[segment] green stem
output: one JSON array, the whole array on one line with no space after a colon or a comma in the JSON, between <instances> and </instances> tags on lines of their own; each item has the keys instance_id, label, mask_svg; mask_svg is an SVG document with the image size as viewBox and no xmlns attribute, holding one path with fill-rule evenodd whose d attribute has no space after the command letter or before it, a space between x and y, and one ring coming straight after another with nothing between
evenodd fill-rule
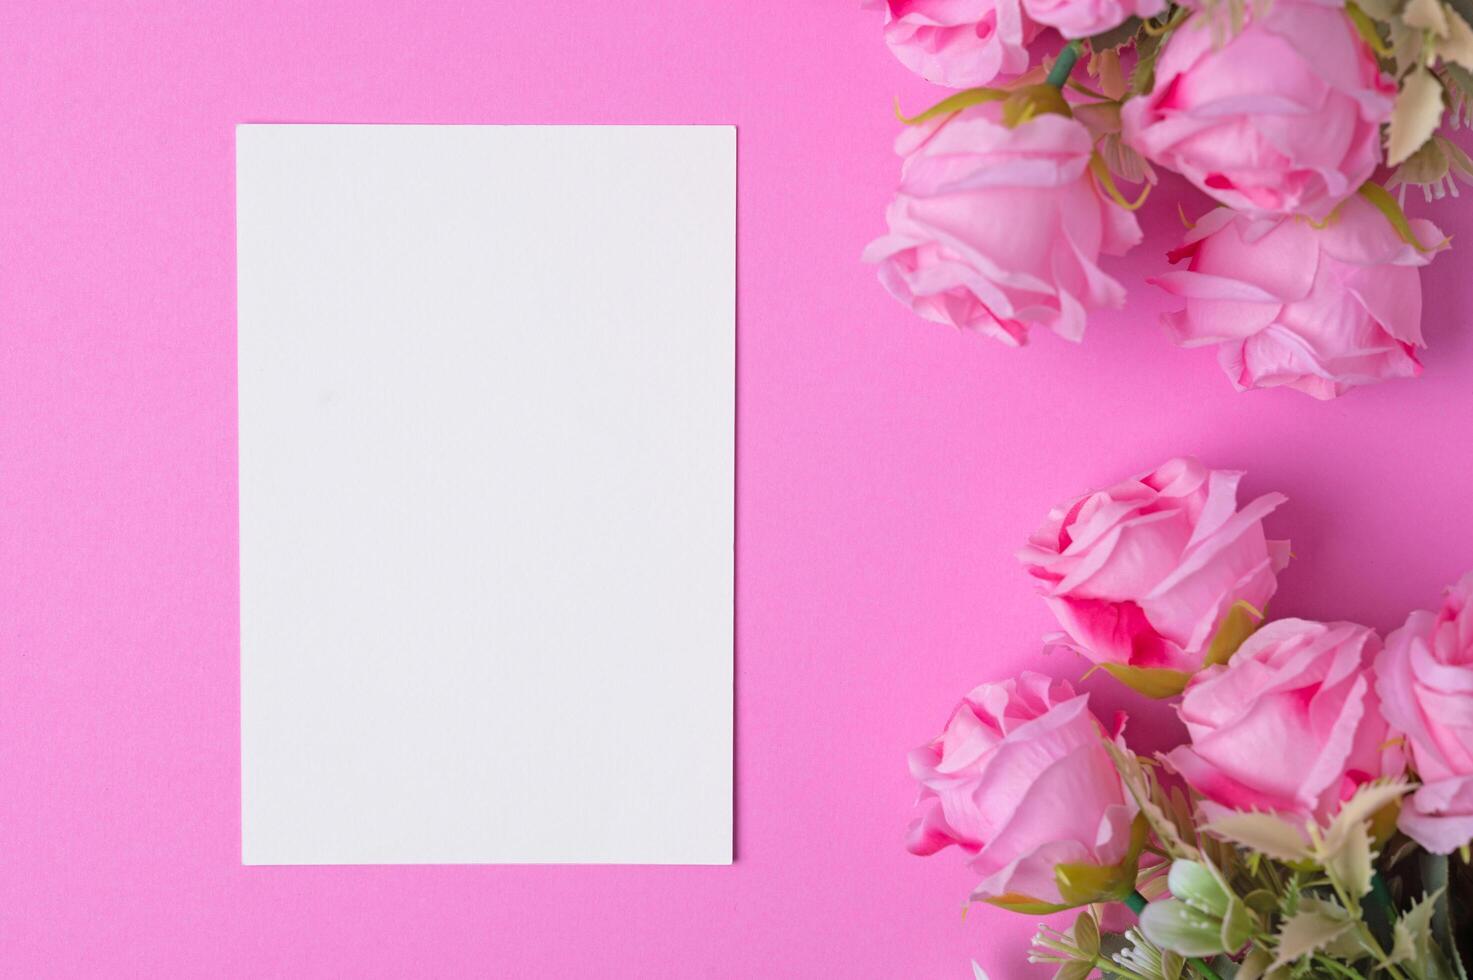
<instances>
[{"instance_id":1,"label":"green stem","mask_svg":"<svg viewBox=\"0 0 1473 980\"><path fill-rule=\"evenodd\" d=\"M1446 855L1423 853L1420 861L1424 892L1430 894L1440 889L1444 890L1443 895L1444 899L1451 900L1446 890L1449 884L1449 863ZM1448 901L1439 901L1434 908L1432 926L1434 932L1439 938L1449 934Z\"/></svg>"},{"instance_id":2,"label":"green stem","mask_svg":"<svg viewBox=\"0 0 1473 980\"><path fill-rule=\"evenodd\" d=\"M1097 956L1093 966L1107 976L1117 976L1125 980L1149 980L1149 979L1103 956Z\"/></svg>"},{"instance_id":3,"label":"green stem","mask_svg":"<svg viewBox=\"0 0 1473 980\"><path fill-rule=\"evenodd\" d=\"M1187 963L1199 973L1206 980L1222 980L1221 976L1201 959L1197 958L1188 958ZM1146 898L1138 891L1134 891L1124 899L1125 904L1139 917L1148 903Z\"/></svg>"},{"instance_id":4,"label":"green stem","mask_svg":"<svg viewBox=\"0 0 1473 980\"><path fill-rule=\"evenodd\" d=\"M1342 907L1362 917L1355 921L1355 928L1367 950L1377 961L1379 966L1395 980L1407 980L1405 974L1394 964L1364 920L1364 914L1358 902L1353 901L1341 886L1332 877L1328 883Z\"/></svg>"},{"instance_id":5,"label":"green stem","mask_svg":"<svg viewBox=\"0 0 1473 980\"><path fill-rule=\"evenodd\" d=\"M1313 957L1314 962L1351 980L1365 980L1364 975L1335 961L1324 955L1316 953Z\"/></svg>"},{"instance_id":6,"label":"green stem","mask_svg":"<svg viewBox=\"0 0 1473 980\"><path fill-rule=\"evenodd\" d=\"M1046 77L1046 84L1062 89L1074 67L1081 53L1081 42L1077 39L1070 42L1061 50L1057 59Z\"/></svg>"},{"instance_id":7,"label":"green stem","mask_svg":"<svg viewBox=\"0 0 1473 980\"><path fill-rule=\"evenodd\" d=\"M1373 899L1385 912L1389 920L1394 922L1396 915L1393 901L1388 887L1382 875L1378 871L1373 873L1371 881Z\"/></svg>"},{"instance_id":8,"label":"green stem","mask_svg":"<svg viewBox=\"0 0 1473 980\"><path fill-rule=\"evenodd\" d=\"M1397 916L1393 900L1388 887L1380 872L1374 872L1371 881L1371 889L1368 902L1362 907L1363 917L1377 940L1385 948L1394 941L1393 931Z\"/></svg>"}]
</instances>

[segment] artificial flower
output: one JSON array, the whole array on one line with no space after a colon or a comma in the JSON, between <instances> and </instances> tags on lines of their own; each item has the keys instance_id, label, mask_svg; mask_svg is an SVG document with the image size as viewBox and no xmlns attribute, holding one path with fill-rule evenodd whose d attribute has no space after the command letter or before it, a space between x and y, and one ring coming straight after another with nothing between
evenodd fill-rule
<instances>
[{"instance_id":1,"label":"artificial flower","mask_svg":"<svg viewBox=\"0 0 1473 980\"><path fill-rule=\"evenodd\" d=\"M1167 0L1023 0L1023 9L1030 19L1040 24L1055 28L1064 38L1084 38L1099 34L1117 27L1133 16L1144 18L1152 17L1167 9Z\"/></svg>"},{"instance_id":2,"label":"artificial flower","mask_svg":"<svg viewBox=\"0 0 1473 980\"><path fill-rule=\"evenodd\" d=\"M1403 240L1384 215L1362 197L1347 199L1322 228L1295 218L1256 220L1222 207L1200 220L1170 257L1185 266L1149 280L1186 301L1185 308L1162 319L1178 344L1189 347L1218 343L1220 365L1236 387L1242 389L1287 386L1322 399L1334 398L1354 386L1417 375L1422 369L1414 351L1424 345L1420 324L1422 302L1419 268L1429 262L1432 254ZM1443 236L1431 222L1416 220L1409 227L1420 243L1439 243Z\"/></svg>"},{"instance_id":3,"label":"artificial flower","mask_svg":"<svg viewBox=\"0 0 1473 980\"><path fill-rule=\"evenodd\" d=\"M896 144L904 160L899 190L887 213L889 233L866 248L865 260L879 264L880 280L892 294L927 319L977 331L1013 346L1026 342L1030 325L1046 326L1072 341L1082 338L1087 310L1122 305L1125 290L1098 267L1099 254L1121 254L1141 239L1134 215L1107 200L1090 171L1092 138L1083 124L1065 115L1045 112L1011 127L1003 123L1000 101L975 105L906 130Z\"/></svg>"},{"instance_id":4,"label":"artificial flower","mask_svg":"<svg viewBox=\"0 0 1473 980\"><path fill-rule=\"evenodd\" d=\"M985 85L997 79L1021 75L1030 67L1029 44L1040 30L1023 15L1020 0L866 0L864 7L883 8L885 14L884 39L892 51L905 66L932 83L957 88Z\"/></svg>"},{"instance_id":5,"label":"artificial flower","mask_svg":"<svg viewBox=\"0 0 1473 980\"><path fill-rule=\"evenodd\" d=\"M1225 656L1242 636L1259 616L1277 587L1276 573L1288 562L1288 542L1267 540L1261 521L1286 499L1277 493L1263 495L1239 510L1236 497L1241 472L1210 470L1194 459L1179 458L1103 490L1093 491L1054 509L1018 555L1064 629L1062 642L1144 692L1160 697L1177 693L1205 662Z\"/></svg>"},{"instance_id":6,"label":"artificial flower","mask_svg":"<svg viewBox=\"0 0 1473 980\"><path fill-rule=\"evenodd\" d=\"M1135 805L1112 762L1103 740L1119 735L1106 730L1068 683L1026 671L1017 679L978 686L958 705L940 736L910 754L910 769L921 786L923 814L912 824L906 843L912 852L925 855L955 844L971 855L968 865L982 877L971 897L1022 910L1042 911L1124 896L1134 886L1135 864L1143 840Z\"/></svg>"},{"instance_id":7,"label":"artificial flower","mask_svg":"<svg viewBox=\"0 0 1473 980\"><path fill-rule=\"evenodd\" d=\"M1226 665L1209 667L1192 679L1178 708L1190 741L1165 755L1167 764L1204 798L1201 807L1210 820L1229 811L1263 810L1324 823L1365 783L1402 774L1402 754L1388 743L1389 729L1380 712L1371 667L1382 643L1373 630L1350 622L1323 623L1284 618L1265 625L1243 643Z\"/></svg>"},{"instance_id":8,"label":"artificial flower","mask_svg":"<svg viewBox=\"0 0 1473 980\"><path fill-rule=\"evenodd\" d=\"M1390 634L1377 665L1377 687L1384 714L1394 728L1404 733L1414 768L1422 785L1403 803L1398 826L1409 836L1434 853L1448 854L1473 840L1473 572L1448 589L1439 611L1413 611L1404 625Z\"/></svg>"},{"instance_id":9,"label":"artificial flower","mask_svg":"<svg viewBox=\"0 0 1473 980\"><path fill-rule=\"evenodd\" d=\"M1211 22L1222 11L1195 13L1170 35L1156 64L1151 93L1127 101L1122 112L1125 141L1152 161L1176 171L1223 204L1253 216L1293 214L1322 220L1369 178L1382 157L1380 126L1390 118L1396 86L1382 74L1374 55L1341 6L1302 0L1278 0L1271 4L1253 5L1241 30L1224 39Z\"/></svg>"}]
</instances>

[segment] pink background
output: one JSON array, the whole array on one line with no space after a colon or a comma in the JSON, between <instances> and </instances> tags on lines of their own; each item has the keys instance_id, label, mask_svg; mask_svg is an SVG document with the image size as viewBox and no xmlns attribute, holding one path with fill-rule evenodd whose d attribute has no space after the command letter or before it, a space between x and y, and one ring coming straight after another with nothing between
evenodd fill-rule
<instances>
[{"instance_id":1,"label":"pink background","mask_svg":"<svg viewBox=\"0 0 1473 980\"><path fill-rule=\"evenodd\" d=\"M1037 653L1050 620L1010 555L1054 500L1185 452L1250 472L1248 492L1283 489L1292 499L1269 523L1296 546L1275 612L1355 618L1386 629L1473 563L1473 348L1463 252L1440 257L1426 274L1427 374L1322 405L1290 392L1234 394L1208 353L1173 350L1154 320L1163 300L1138 282L1180 233L1170 188L1146 210L1147 243L1115 271L1133 288L1128 311L1094 318L1082 348L1042 335L1020 352L914 320L857 261L894 183L892 96L914 109L936 98L882 47L877 16L843 0L599 2L11 2L0 7L0 973L11 976L967 977L974 956L999 980L1047 974L1022 962L1033 921L982 908L960 916L969 877L953 852L918 860L900 846L913 794L903 762L972 684L1029 665L1077 677L1079 661ZM239 121L733 123L740 127L737 864L729 868L423 867L241 868L239 858L233 125ZM1150 747L1170 736L1160 711L1132 729ZM1446 206L1437 219L1460 239L1473 225L1466 210ZM1133 697L1091 680L1100 707L1138 707Z\"/></svg>"}]
</instances>

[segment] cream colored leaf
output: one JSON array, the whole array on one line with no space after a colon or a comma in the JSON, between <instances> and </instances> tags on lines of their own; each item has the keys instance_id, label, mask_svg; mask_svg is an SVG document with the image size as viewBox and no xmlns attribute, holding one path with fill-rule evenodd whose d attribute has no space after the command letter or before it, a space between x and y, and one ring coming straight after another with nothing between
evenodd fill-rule
<instances>
[{"instance_id":1,"label":"cream colored leaf","mask_svg":"<svg viewBox=\"0 0 1473 980\"><path fill-rule=\"evenodd\" d=\"M1104 744L1118 771L1126 788L1138 806L1163 849L1172 857L1190 858L1196 856L1196 849L1183 840L1175 825L1170 818L1156 802L1156 783L1145 771L1138 757L1122 746L1111 740L1104 740Z\"/></svg>"},{"instance_id":2,"label":"cream colored leaf","mask_svg":"<svg viewBox=\"0 0 1473 980\"><path fill-rule=\"evenodd\" d=\"M1291 862L1310 858L1311 851L1303 833L1292 824L1273 814L1252 812L1239 812L1222 817L1207 824L1205 830L1211 834L1280 861Z\"/></svg>"},{"instance_id":3,"label":"cream colored leaf","mask_svg":"<svg viewBox=\"0 0 1473 980\"><path fill-rule=\"evenodd\" d=\"M1424 32L1407 26L1398 19L1394 19L1387 24L1389 35L1389 46L1391 50L1391 57L1395 65L1395 75L1401 77L1414 66L1420 65L1423 59Z\"/></svg>"},{"instance_id":4,"label":"cream colored leaf","mask_svg":"<svg viewBox=\"0 0 1473 980\"><path fill-rule=\"evenodd\" d=\"M1447 36L1448 30L1448 20L1446 11L1440 0L1409 0L1402 14L1402 21L1409 26L1423 30L1429 31L1439 38Z\"/></svg>"},{"instance_id":5,"label":"cream colored leaf","mask_svg":"<svg viewBox=\"0 0 1473 980\"><path fill-rule=\"evenodd\" d=\"M1333 845L1328 837L1322 842L1315 855L1316 859L1324 868L1328 877L1353 899L1357 899L1369 892L1371 888L1374 855L1367 823L1361 822L1349 826L1343 833L1336 835Z\"/></svg>"},{"instance_id":6,"label":"cream colored leaf","mask_svg":"<svg viewBox=\"0 0 1473 980\"><path fill-rule=\"evenodd\" d=\"M1439 39L1435 46L1436 54L1444 60L1456 63L1473 71L1473 27L1455 13L1449 13L1447 18L1448 30L1446 36Z\"/></svg>"},{"instance_id":7,"label":"cream colored leaf","mask_svg":"<svg viewBox=\"0 0 1473 980\"><path fill-rule=\"evenodd\" d=\"M1433 133L1439 124L1443 110L1443 89L1436 77L1423 66L1418 66L1406 78L1394 105L1390 126L1387 164L1394 166L1401 163L1419 149Z\"/></svg>"},{"instance_id":8,"label":"cream colored leaf","mask_svg":"<svg viewBox=\"0 0 1473 980\"><path fill-rule=\"evenodd\" d=\"M1402 779L1389 779L1367 783L1361 786L1350 799L1342 803L1327 831L1326 838L1334 838L1338 833L1343 833L1353 825L1369 822L1383 809L1399 800L1411 790L1410 784Z\"/></svg>"},{"instance_id":9,"label":"cream colored leaf","mask_svg":"<svg viewBox=\"0 0 1473 980\"><path fill-rule=\"evenodd\" d=\"M1439 889L1430 895L1426 895L1398 918L1394 928L1394 944L1389 957L1393 963L1412 961L1419 964L1426 958L1431 941L1431 924L1437 900L1443 889Z\"/></svg>"},{"instance_id":10,"label":"cream colored leaf","mask_svg":"<svg viewBox=\"0 0 1473 980\"><path fill-rule=\"evenodd\" d=\"M1322 948L1353 927L1353 922L1339 907L1328 907L1322 902L1302 909L1281 925L1278 937L1276 958L1269 969L1273 970L1291 963Z\"/></svg>"}]
</instances>

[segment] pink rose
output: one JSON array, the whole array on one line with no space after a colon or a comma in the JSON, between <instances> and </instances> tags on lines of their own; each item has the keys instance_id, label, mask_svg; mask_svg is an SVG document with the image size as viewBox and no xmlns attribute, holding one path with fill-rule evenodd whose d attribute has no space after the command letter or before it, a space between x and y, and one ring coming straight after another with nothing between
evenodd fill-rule
<instances>
[{"instance_id":1,"label":"pink rose","mask_svg":"<svg viewBox=\"0 0 1473 980\"><path fill-rule=\"evenodd\" d=\"M926 319L973 329L1015 346L1025 342L1030 324L1043 325L1074 341L1082 337L1087 309L1122 305L1125 290L1096 265L1100 253L1120 254L1139 241L1141 232L1133 216L1103 196L1088 169L1093 148L1090 134L1081 123L1063 115L1044 113L1011 129L1001 122L1000 103L977 105L902 133L896 148L904 157L900 190L888 211L889 234L869 244L864 259L879 264L880 280L890 292Z\"/></svg>"},{"instance_id":2,"label":"pink rose","mask_svg":"<svg viewBox=\"0 0 1473 980\"><path fill-rule=\"evenodd\" d=\"M1370 667L1382 643L1371 629L1351 623L1320 623L1287 618L1267 624L1242 644L1227 665L1207 668L1190 682L1178 710L1189 732L1190 743L1168 752L1164 760L1205 798L1202 808L1210 819L1230 810L1264 810L1325 822L1363 783L1402 772L1400 753L1386 747L1389 728L1380 713Z\"/></svg>"},{"instance_id":3,"label":"pink rose","mask_svg":"<svg viewBox=\"0 0 1473 980\"><path fill-rule=\"evenodd\" d=\"M1054 28L1066 38L1083 38L1099 34L1118 26L1132 16L1148 18L1160 13L1167 7L1167 0L1023 0L1023 6L1028 17L1040 24Z\"/></svg>"},{"instance_id":4,"label":"pink rose","mask_svg":"<svg viewBox=\"0 0 1473 980\"><path fill-rule=\"evenodd\" d=\"M1123 121L1126 142L1154 162L1177 171L1223 204L1254 216L1292 214L1322 219L1366 181L1381 158L1379 125L1389 119L1396 86L1382 76L1374 57L1339 4L1323 5L1303 0L1278 0L1223 43L1203 13L1194 15L1170 36L1156 66L1153 92L1124 104Z\"/></svg>"},{"instance_id":5,"label":"pink rose","mask_svg":"<svg viewBox=\"0 0 1473 980\"><path fill-rule=\"evenodd\" d=\"M1420 268L1432 257L1405 243L1376 207L1357 196L1345 201L1323 229L1293 218L1256 221L1222 207L1210 213L1187 234L1185 245L1170 254L1173 263L1186 259L1186 268L1158 276L1150 281L1187 301L1184 311L1166 314L1163 321L1182 347L1219 343L1219 361L1238 389L1288 386L1326 400L1356 386L1393 378L1417 376L1421 369L1413 348L1422 346ZM1411 226L1419 241L1431 245L1443 237L1429 221L1413 221Z\"/></svg>"},{"instance_id":6,"label":"pink rose","mask_svg":"<svg viewBox=\"0 0 1473 980\"><path fill-rule=\"evenodd\" d=\"M884 38L901 63L930 82L953 88L981 87L1000 77L1019 76L1031 67L1028 46L1040 29L1024 17L1019 0L866 0L864 7L885 9Z\"/></svg>"},{"instance_id":7,"label":"pink rose","mask_svg":"<svg viewBox=\"0 0 1473 980\"><path fill-rule=\"evenodd\" d=\"M1436 613L1418 611L1387 638L1386 648L1377 663L1377 686L1383 713L1393 727L1404 733L1421 786L1403 802L1398 827L1431 852L1446 854L1473 840L1473 572L1448 590L1442 609Z\"/></svg>"},{"instance_id":8,"label":"pink rose","mask_svg":"<svg viewBox=\"0 0 1473 980\"><path fill-rule=\"evenodd\" d=\"M1193 458L1170 460L1158 468L1054 509L1018 555L1062 625L1066 644L1141 691L1158 697L1178 693L1190 674L1203 667L1214 639L1244 602L1260 612L1276 590L1276 574L1288 561L1288 542L1266 540L1261 520L1286 499L1280 494L1264 494L1239 511L1236 501L1240 472L1209 470Z\"/></svg>"},{"instance_id":9,"label":"pink rose","mask_svg":"<svg viewBox=\"0 0 1473 980\"><path fill-rule=\"evenodd\" d=\"M954 844L971 854L970 867L983 877L971 898L1033 911L1121 897L1099 892L1083 895L1060 885L1058 866L1084 865L1105 869L1111 887L1132 888L1140 841L1133 832L1137 808L1124 787L1103 742L1110 735L1088 709L1086 695L1076 696L1068 683L1025 671L1018 679L977 686L956 709L941 736L910 754L910 769L921 785L922 815L911 825L906 846L915 854L927 855Z\"/></svg>"}]
</instances>

